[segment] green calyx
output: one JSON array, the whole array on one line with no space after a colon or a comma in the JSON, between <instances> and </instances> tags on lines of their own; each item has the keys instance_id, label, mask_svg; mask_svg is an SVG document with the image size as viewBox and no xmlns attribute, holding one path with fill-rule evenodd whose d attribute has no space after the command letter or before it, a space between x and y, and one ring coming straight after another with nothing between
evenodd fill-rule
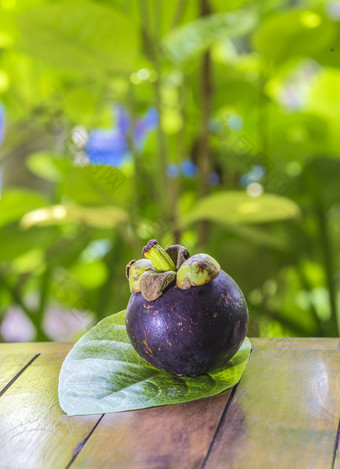
<instances>
[{"instance_id":1,"label":"green calyx","mask_svg":"<svg viewBox=\"0 0 340 469\"><path fill-rule=\"evenodd\" d=\"M127 265L126 270L126 274L129 281L130 288L130 292L137 292L141 291L140 285L143 274L148 272L152 272L156 273L156 269L151 261L147 259L142 259L138 260L133 260Z\"/></svg>"},{"instance_id":2,"label":"green calyx","mask_svg":"<svg viewBox=\"0 0 340 469\"><path fill-rule=\"evenodd\" d=\"M184 262L179 269L177 273L177 286L182 289L187 289L194 286L201 286L211 281L216 278L219 274L221 269L220 266L216 260L210 256L206 254L198 254L191 257Z\"/></svg>"},{"instance_id":3,"label":"green calyx","mask_svg":"<svg viewBox=\"0 0 340 469\"><path fill-rule=\"evenodd\" d=\"M220 266L217 261L207 254L198 254L190 257L188 250L184 247L180 245L172 245L165 249L158 245L157 240L150 240L143 250L144 259L134 260L127 265L126 274L129 281L131 292L140 292L147 301L153 301L158 298L169 288L176 285L179 289L185 289L206 284L216 278L219 274L220 270Z\"/></svg>"}]
</instances>

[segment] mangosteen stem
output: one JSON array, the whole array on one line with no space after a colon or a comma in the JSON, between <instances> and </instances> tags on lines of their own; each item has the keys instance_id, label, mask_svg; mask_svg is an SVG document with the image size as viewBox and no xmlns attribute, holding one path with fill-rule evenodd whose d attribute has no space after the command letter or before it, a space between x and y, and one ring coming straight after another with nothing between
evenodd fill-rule
<instances>
[{"instance_id":1,"label":"mangosteen stem","mask_svg":"<svg viewBox=\"0 0 340 469\"><path fill-rule=\"evenodd\" d=\"M162 247L158 243L156 239L149 241L147 245L144 247L142 252L145 258L151 260L156 269L160 272L177 271L174 263L170 257Z\"/></svg>"}]
</instances>

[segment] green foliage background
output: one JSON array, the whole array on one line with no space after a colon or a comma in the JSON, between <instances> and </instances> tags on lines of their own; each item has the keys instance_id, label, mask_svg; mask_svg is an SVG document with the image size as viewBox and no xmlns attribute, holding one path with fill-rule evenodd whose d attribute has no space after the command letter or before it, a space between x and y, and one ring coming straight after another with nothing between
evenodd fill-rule
<instances>
[{"instance_id":1,"label":"green foliage background","mask_svg":"<svg viewBox=\"0 0 340 469\"><path fill-rule=\"evenodd\" d=\"M34 326L36 341L54 338L44 323L52 308L93 323L126 307L129 295L124 267L131 258L141 258L141 248L150 238L157 238L164 247L177 241L187 246L192 253L206 252L214 256L245 292L250 312L249 336L338 336L340 320L339 303L340 262L338 244L340 229L340 132L340 68L340 13L334 2L310 0L291 2L280 0L253 1L189 0L132 0L90 1L0 0L0 100L6 112L5 139L1 148L2 192L0 204L0 319L4 319L13 306L19 308ZM131 129L127 136L132 157L119 168L89 165L74 137L76 129L111 128L113 103L122 103L134 123L152 106L160 115L158 130L149 133L143 152L135 148ZM240 183L241 176L251 172L257 164L266 170L258 186L264 193L249 195ZM168 164L179 165L190 158L199 168L198 178L168 177ZM219 183L212 187L207 182L211 171L218 173Z\"/></svg>"}]
</instances>

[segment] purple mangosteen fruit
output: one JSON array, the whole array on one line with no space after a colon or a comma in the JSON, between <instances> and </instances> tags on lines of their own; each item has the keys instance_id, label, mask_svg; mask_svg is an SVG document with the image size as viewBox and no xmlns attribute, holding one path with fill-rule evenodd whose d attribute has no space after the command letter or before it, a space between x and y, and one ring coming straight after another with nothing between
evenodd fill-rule
<instances>
[{"instance_id":1,"label":"purple mangosteen fruit","mask_svg":"<svg viewBox=\"0 0 340 469\"><path fill-rule=\"evenodd\" d=\"M126 319L126 327L129 338L136 352L153 366L179 376L196 376L225 367L226 363L235 355L245 338L248 322L248 311L246 302L242 292L234 280L221 269L217 261L207 254L199 254L191 256L185 246L173 245L163 250L155 240L151 240L143 249L144 259L134 260L128 264L126 273L129 280L131 295L127 308Z\"/></svg>"}]
</instances>

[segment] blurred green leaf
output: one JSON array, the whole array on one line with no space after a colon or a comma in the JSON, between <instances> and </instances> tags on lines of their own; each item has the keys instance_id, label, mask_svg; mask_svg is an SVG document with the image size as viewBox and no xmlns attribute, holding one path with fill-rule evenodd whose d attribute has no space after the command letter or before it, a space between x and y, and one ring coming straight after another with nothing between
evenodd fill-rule
<instances>
[{"instance_id":1,"label":"blurred green leaf","mask_svg":"<svg viewBox=\"0 0 340 469\"><path fill-rule=\"evenodd\" d=\"M206 50L215 42L225 37L229 38L238 37L244 35L254 28L257 18L253 10L239 10L239 11L224 13L217 13L201 19L197 19L186 25L178 27L170 32L163 40L163 46L170 59L175 63L180 64L190 59Z\"/></svg>"},{"instance_id":2,"label":"blurred green leaf","mask_svg":"<svg viewBox=\"0 0 340 469\"><path fill-rule=\"evenodd\" d=\"M47 205L47 202L45 198L41 193L33 191L21 189L12 189L5 192L0 199L0 227L18 220L27 212L39 207Z\"/></svg>"},{"instance_id":3,"label":"blurred green leaf","mask_svg":"<svg viewBox=\"0 0 340 469\"><path fill-rule=\"evenodd\" d=\"M1 9L0 22L0 49L10 48L14 43L17 35L17 28L13 16Z\"/></svg>"},{"instance_id":4,"label":"blurred green leaf","mask_svg":"<svg viewBox=\"0 0 340 469\"><path fill-rule=\"evenodd\" d=\"M231 224L227 229L232 233L243 239L247 242L255 245L268 247L282 251L286 251L289 247L289 240L284 238L282 235L278 235L273 233L269 233L268 230L262 229L257 227L246 225L235 224Z\"/></svg>"},{"instance_id":5,"label":"blurred green leaf","mask_svg":"<svg viewBox=\"0 0 340 469\"><path fill-rule=\"evenodd\" d=\"M100 287L104 283L107 278L108 273L106 265L103 261L94 261L89 263L81 262L75 264L70 271L70 272L74 277L84 288L89 289L94 289Z\"/></svg>"},{"instance_id":6,"label":"blurred green leaf","mask_svg":"<svg viewBox=\"0 0 340 469\"><path fill-rule=\"evenodd\" d=\"M18 258L27 253L31 250L36 249L42 250L46 249L54 243L60 238L60 234L58 230L52 227L40 228L35 228L28 230L22 230L16 225L1 227L0 234L0 262L8 262Z\"/></svg>"},{"instance_id":7,"label":"blurred green leaf","mask_svg":"<svg viewBox=\"0 0 340 469\"><path fill-rule=\"evenodd\" d=\"M68 223L73 223L83 225L87 225L99 228L111 228L127 221L128 219L128 213L119 207L107 206L96 207L76 206L57 205L35 210L24 215L21 221L21 225L25 228L29 228L33 226L47 226Z\"/></svg>"},{"instance_id":8,"label":"blurred green leaf","mask_svg":"<svg viewBox=\"0 0 340 469\"><path fill-rule=\"evenodd\" d=\"M78 86L74 89L72 89L64 95L63 106L64 112L78 125L82 124L91 126L93 122L93 116L96 114L101 114L104 112L100 107L100 88L92 87L82 87Z\"/></svg>"},{"instance_id":9,"label":"blurred green leaf","mask_svg":"<svg viewBox=\"0 0 340 469\"><path fill-rule=\"evenodd\" d=\"M63 237L48 248L45 252L45 262L50 266L63 266L68 268L76 263L80 256L91 240L90 233L90 228L83 226L77 229L67 237Z\"/></svg>"},{"instance_id":10,"label":"blurred green leaf","mask_svg":"<svg viewBox=\"0 0 340 469\"><path fill-rule=\"evenodd\" d=\"M248 295L253 289L262 288L263 283L269 278L275 278L283 267L291 263L290 254L289 250L273 243L260 244L252 238L250 232L247 237L237 229L260 227L256 225L235 225L235 231L230 230L231 225L214 224L211 228L211 240L209 246L209 254L218 260L222 268L238 282L242 287L248 302ZM287 224L282 223L269 226L261 227L263 231L274 237L276 233L279 240L282 239L284 232L283 227ZM263 310L261 303L259 307L262 312ZM259 258L261 265L259 269Z\"/></svg>"},{"instance_id":11,"label":"blurred green leaf","mask_svg":"<svg viewBox=\"0 0 340 469\"><path fill-rule=\"evenodd\" d=\"M254 41L255 48L261 53L264 58L277 64L282 62L292 56L311 56L327 47L331 42L335 35L336 31L335 26L326 16L321 13L307 10L293 9L269 15L262 23L259 29L255 32Z\"/></svg>"},{"instance_id":12,"label":"blurred green leaf","mask_svg":"<svg viewBox=\"0 0 340 469\"><path fill-rule=\"evenodd\" d=\"M67 176L63 178L61 185L61 190L62 194L77 204L92 205L121 204L128 199L131 192L131 187L128 179L122 171L116 168L105 165L85 165L81 166L74 166L68 171Z\"/></svg>"},{"instance_id":13,"label":"blurred green leaf","mask_svg":"<svg viewBox=\"0 0 340 469\"><path fill-rule=\"evenodd\" d=\"M339 85L340 75L340 69L325 68L320 70L318 74L313 81L308 98L307 108L316 115L320 115L326 118L332 117L339 119L338 107L340 106L340 89Z\"/></svg>"},{"instance_id":14,"label":"blurred green leaf","mask_svg":"<svg viewBox=\"0 0 340 469\"><path fill-rule=\"evenodd\" d=\"M298 329L304 330L306 335L312 336L317 334L318 326L316 320L311 313L309 304L302 304L300 298L303 291L301 288L301 280L296 270L293 266L289 266L280 271L278 277L278 290L276 294L268 299L268 306L269 310L273 311L272 318L284 321L287 320L292 323L292 327L295 324Z\"/></svg>"},{"instance_id":15,"label":"blurred green leaf","mask_svg":"<svg viewBox=\"0 0 340 469\"><path fill-rule=\"evenodd\" d=\"M38 247L31 249L26 252L21 256L17 258L11 262L11 268L15 273L20 274L29 274L33 271L38 272L43 270L45 266L44 254L41 248Z\"/></svg>"},{"instance_id":16,"label":"blurred green leaf","mask_svg":"<svg viewBox=\"0 0 340 469\"><path fill-rule=\"evenodd\" d=\"M329 130L327 121L313 112L305 112L283 113L281 109L273 105L270 110L270 120L268 123L268 138L270 150L277 155L277 160L282 159L285 163L293 160L302 165L311 155L326 151L329 145Z\"/></svg>"},{"instance_id":17,"label":"blurred green leaf","mask_svg":"<svg viewBox=\"0 0 340 469\"><path fill-rule=\"evenodd\" d=\"M325 157L318 157L310 160L306 165L303 171L298 177L292 193L295 197L303 201L305 205L315 202L316 200L320 201L325 208L329 208L334 204L340 202L339 178L340 170L340 159Z\"/></svg>"},{"instance_id":18,"label":"blurred green leaf","mask_svg":"<svg viewBox=\"0 0 340 469\"><path fill-rule=\"evenodd\" d=\"M123 71L132 71L135 66L138 49L138 38L136 25L127 17L110 7L98 4L86 3L82 5L63 3L45 5L25 13L17 18L20 34L19 45L21 49L35 57L43 60L53 66L66 70L84 73L89 73L93 75L104 72Z\"/></svg>"},{"instance_id":19,"label":"blurred green leaf","mask_svg":"<svg viewBox=\"0 0 340 469\"><path fill-rule=\"evenodd\" d=\"M258 223L269 222L294 218L298 217L300 213L300 209L296 203L286 198L276 196L272 194L264 194L255 198L250 196L243 192L237 192L229 191L217 193L199 200L192 211L182 216L179 222L180 226L186 226L191 223L201 220L209 220L222 223L235 224Z\"/></svg>"},{"instance_id":20,"label":"blurred green leaf","mask_svg":"<svg viewBox=\"0 0 340 469\"><path fill-rule=\"evenodd\" d=\"M320 64L324 66L339 68L340 66L339 54L340 50L340 25L338 21L335 25L336 27L336 32L335 37L331 41L330 47L326 47L322 49L315 52L312 57Z\"/></svg>"},{"instance_id":21,"label":"blurred green leaf","mask_svg":"<svg viewBox=\"0 0 340 469\"><path fill-rule=\"evenodd\" d=\"M65 159L66 158L61 158L51 153L44 152L40 152L31 155L26 159L26 164L32 173L44 179L54 182L61 181L63 176L67 174L71 170L72 166L71 162Z\"/></svg>"},{"instance_id":22,"label":"blurred green leaf","mask_svg":"<svg viewBox=\"0 0 340 469\"><path fill-rule=\"evenodd\" d=\"M249 2L249 0L235 0L231 2L226 3L225 0L210 0L210 3L213 11L221 12L225 12L227 10L235 10L246 6Z\"/></svg>"},{"instance_id":23,"label":"blurred green leaf","mask_svg":"<svg viewBox=\"0 0 340 469\"><path fill-rule=\"evenodd\" d=\"M243 101L247 104L257 99L259 94L258 86L245 78L244 74L238 73L230 67L219 66L214 68L216 71L214 75L215 86L216 92L213 97L214 104L214 108L218 110L224 106L237 103L238 107Z\"/></svg>"}]
</instances>

